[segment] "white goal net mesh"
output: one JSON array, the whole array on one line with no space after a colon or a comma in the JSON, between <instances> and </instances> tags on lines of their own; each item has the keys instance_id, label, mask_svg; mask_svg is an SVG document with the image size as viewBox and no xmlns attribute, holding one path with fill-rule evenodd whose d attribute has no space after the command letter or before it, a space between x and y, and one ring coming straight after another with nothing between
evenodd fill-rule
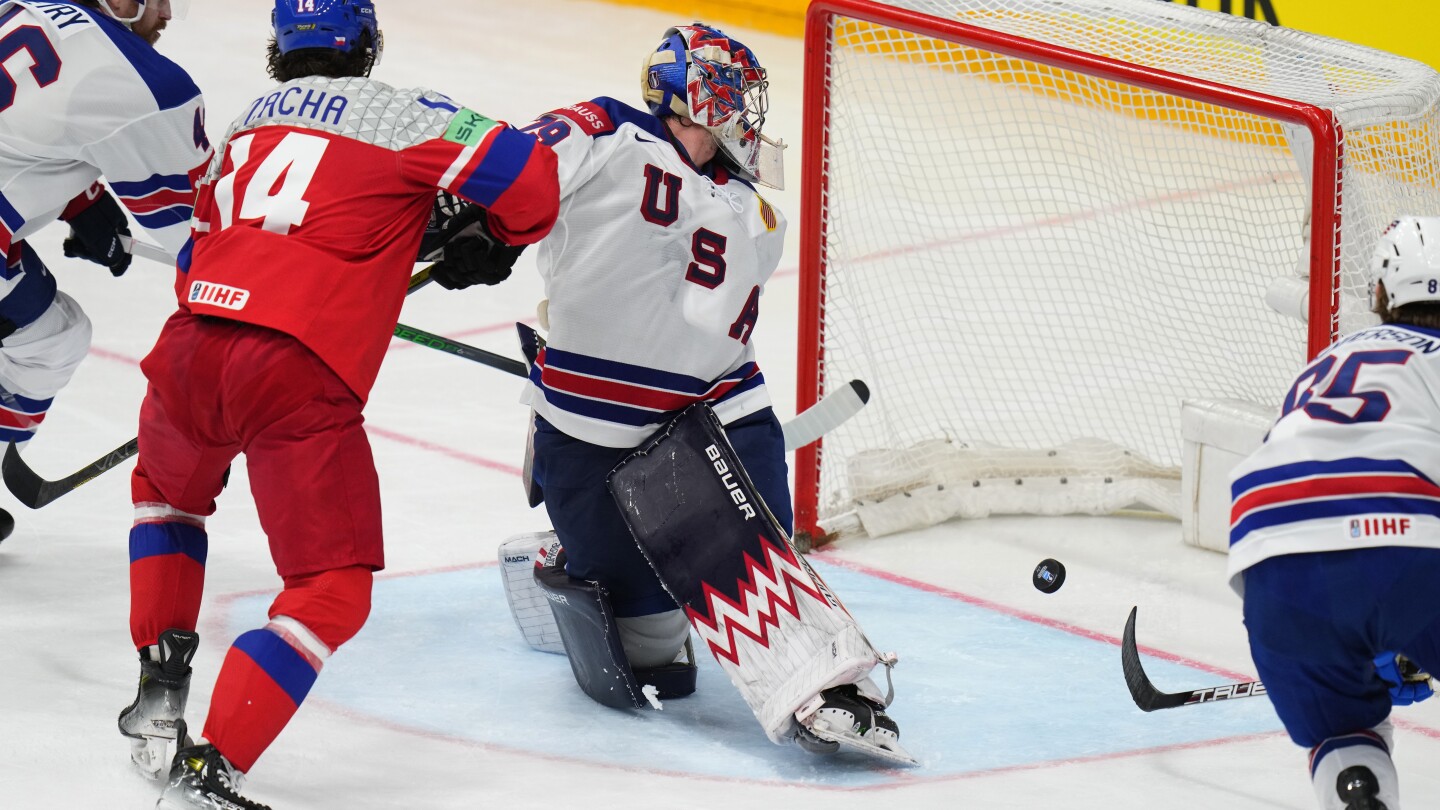
<instances>
[{"instance_id":1,"label":"white goal net mesh","mask_svg":"<svg viewBox=\"0 0 1440 810\"><path fill-rule=\"evenodd\" d=\"M869 408L824 441L813 498L821 525L870 509L866 528L877 534L962 513L1112 511L1136 502L1174 514L1181 453L1180 403L1197 396L1274 403L1306 357L1307 325L1265 305L1271 283L1308 270L1312 179L1309 131L1208 100L1194 100L910 31L901 26L835 15L829 28L828 73L823 92L807 92L807 104L824 104L823 196L819 272L819 356L800 360L818 367L825 388L859 377L875 392ZM1384 224L1401 213L1440 213L1436 159L1440 146L1440 76L1422 64L1359 46L1157 0L901 0L892 6L1333 111L1340 138L1317 146L1340 156L1342 194L1313 203L1316 219L1337 232L1342 315L1364 310L1363 265Z\"/></svg>"}]
</instances>

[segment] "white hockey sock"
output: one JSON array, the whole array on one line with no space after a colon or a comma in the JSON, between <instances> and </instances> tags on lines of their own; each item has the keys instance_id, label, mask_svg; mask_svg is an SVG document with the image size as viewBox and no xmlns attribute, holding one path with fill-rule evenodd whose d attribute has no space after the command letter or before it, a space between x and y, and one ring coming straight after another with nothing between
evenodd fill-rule
<instances>
[{"instance_id":1,"label":"white hockey sock","mask_svg":"<svg viewBox=\"0 0 1440 810\"><path fill-rule=\"evenodd\" d=\"M1388 719L1372 729L1345 736L1327 739L1311 751L1311 764L1312 784L1322 810L1345 810L1345 806L1337 791L1337 781L1341 773L1352 767L1361 766L1368 768L1378 781L1380 790L1378 797L1389 810L1399 810L1398 777L1389 752L1393 732Z\"/></svg>"}]
</instances>

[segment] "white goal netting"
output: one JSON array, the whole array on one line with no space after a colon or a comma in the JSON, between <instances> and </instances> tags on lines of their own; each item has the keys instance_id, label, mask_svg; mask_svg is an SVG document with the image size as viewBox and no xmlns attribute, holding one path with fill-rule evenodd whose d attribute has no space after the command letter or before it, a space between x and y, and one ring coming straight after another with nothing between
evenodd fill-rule
<instances>
[{"instance_id":1,"label":"white goal netting","mask_svg":"<svg viewBox=\"0 0 1440 810\"><path fill-rule=\"evenodd\" d=\"M1178 515L1181 403L1199 397L1275 403L1317 339L1365 319L1363 266L1384 224L1401 213L1440 213L1436 158L1440 151L1440 76L1420 63L1359 46L1159 0L903 0L892 7L925 15L920 25L885 21L886 5L840 2L814 58L826 60L823 86L807 86L807 104L824 106L806 137L823 184L812 232L820 256L802 270L818 282L801 318L813 318L820 351L802 359L824 387L859 377L875 392L870 407L798 462L797 507L802 531L812 511L822 528L834 528L857 514L874 535L959 514L1105 512L1136 504ZM1310 324L1266 306L1266 289L1311 268L1310 217L1320 226L1319 266L1338 283L1335 319ZM1255 93L1315 106L1334 122L1335 137L1313 145L1307 127L1250 111ZM1045 44L1105 57L1139 70L1118 77L1103 60L1094 68L1054 67ZM967 31L940 31L954 21L1029 41L974 43ZM1334 179L1311 177L1315 151L1338 162ZM1171 74L1218 85L1166 93Z\"/></svg>"}]
</instances>

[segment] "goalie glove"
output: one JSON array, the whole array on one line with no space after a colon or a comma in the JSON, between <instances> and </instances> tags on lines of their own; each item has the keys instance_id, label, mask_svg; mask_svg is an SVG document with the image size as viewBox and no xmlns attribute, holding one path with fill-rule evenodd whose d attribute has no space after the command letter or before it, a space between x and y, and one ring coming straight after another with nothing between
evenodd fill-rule
<instances>
[{"instance_id":1,"label":"goalie glove","mask_svg":"<svg viewBox=\"0 0 1440 810\"><path fill-rule=\"evenodd\" d=\"M463 289L477 284L494 285L508 278L514 263L524 250L524 246L510 246L494 236L489 229L487 212L482 207L464 201L445 192L439 192L436 197L429 224L422 240L418 260L435 262L430 273L432 279L446 289Z\"/></svg>"},{"instance_id":2,"label":"goalie glove","mask_svg":"<svg viewBox=\"0 0 1440 810\"><path fill-rule=\"evenodd\" d=\"M70 203L60 217L70 225L70 234L61 245L65 256L85 259L107 267L115 278L123 275L130 265L132 258L121 237L129 237L131 233L125 213L116 200L103 186L97 183Z\"/></svg>"},{"instance_id":3,"label":"goalie glove","mask_svg":"<svg viewBox=\"0 0 1440 810\"><path fill-rule=\"evenodd\" d=\"M1392 705L1408 705L1425 700L1434 694L1430 676L1402 654L1386 652L1373 659L1377 673L1388 685L1391 696Z\"/></svg>"}]
</instances>

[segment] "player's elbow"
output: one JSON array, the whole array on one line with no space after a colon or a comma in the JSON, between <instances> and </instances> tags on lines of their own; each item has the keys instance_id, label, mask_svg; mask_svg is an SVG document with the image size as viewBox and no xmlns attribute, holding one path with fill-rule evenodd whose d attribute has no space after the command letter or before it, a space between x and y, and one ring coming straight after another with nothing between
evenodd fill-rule
<instances>
[{"instance_id":1,"label":"player's elbow","mask_svg":"<svg viewBox=\"0 0 1440 810\"><path fill-rule=\"evenodd\" d=\"M559 186L556 155L547 148L536 148L516 182L489 208L490 215L488 223L494 235L510 245L524 245L538 242L548 234L554 225L559 211Z\"/></svg>"}]
</instances>

